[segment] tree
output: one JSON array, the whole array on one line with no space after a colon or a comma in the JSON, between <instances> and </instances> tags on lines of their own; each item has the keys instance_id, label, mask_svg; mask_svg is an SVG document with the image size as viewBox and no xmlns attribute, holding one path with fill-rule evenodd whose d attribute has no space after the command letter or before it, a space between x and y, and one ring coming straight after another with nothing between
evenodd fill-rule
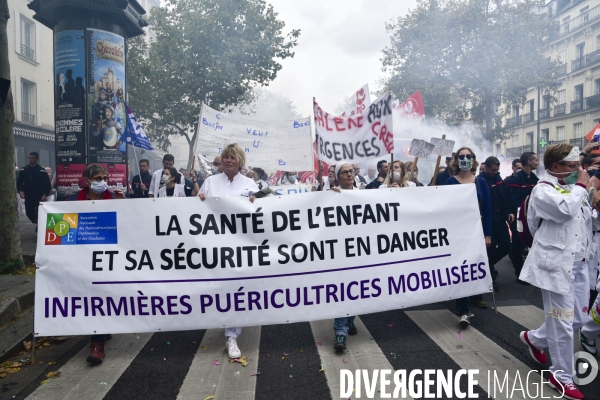
<instances>
[{"instance_id":1,"label":"tree","mask_svg":"<svg viewBox=\"0 0 600 400\"><path fill-rule=\"evenodd\" d=\"M230 113L250 120L259 121L288 121L303 118L298 112L297 108L289 98L281 94L273 92L260 88L252 92L252 99L241 104Z\"/></svg>"},{"instance_id":2,"label":"tree","mask_svg":"<svg viewBox=\"0 0 600 400\"><path fill-rule=\"evenodd\" d=\"M455 124L465 120L471 120L483 128L487 140L504 139L510 132L500 121L512 104L524 104L527 91L533 87L546 91L552 91L557 62L553 62L542 53L547 46L547 41L554 32L554 24L549 15L539 12L538 1L528 0L419 0L417 8L386 27L391 36L391 45L384 49L383 65L391 74L385 83L400 99L405 98L418 89L422 90L426 114L439 117L446 123ZM498 110L502 103L506 104L505 111Z\"/></svg>"},{"instance_id":3,"label":"tree","mask_svg":"<svg viewBox=\"0 0 600 400\"><path fill-rule=\"evenodd\" d=\"M13 134L14 111L11 90L9 89L6 104L0 108L0 150L0 190L2 194L0 198L0 263L10 261L22 261L17 209L15 173L14 145ZM10 80L10 65L8 59L8 47L7 24L10 17L7 0L0 0L0 78Z\"/></svg>"},{"instance_id":4,"label":"tree","mask_svg":"<svg viewBox=\"0 0 600 400\"><path fill-rule=\"evenodd\" d=\"M253 88L266 85L275 78L282 67L278 61L294 56L293 49L297 44L300 30L293 30L285 36L282 32L285 23L277 19L278 14L262 0L167 0L164 7L153 9L148 24L156 35L156 40L146 43L142 37L130 41L128 51L129 98L132 106L146 127L150 137L165 150L169 147L169 136L173 134L182 135L190 145L188 169L191 168L197 132L197 127L201 104L205 102L214 108L224 110L248 99Z\"/></svg>"}]
</instances>

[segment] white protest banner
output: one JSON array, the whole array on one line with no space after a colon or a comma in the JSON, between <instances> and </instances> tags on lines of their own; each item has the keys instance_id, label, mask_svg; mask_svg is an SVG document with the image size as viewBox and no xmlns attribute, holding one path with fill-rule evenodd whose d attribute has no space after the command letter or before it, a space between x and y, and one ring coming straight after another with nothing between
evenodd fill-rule
<instances>
[{"instance_id":1,"label":"white protest banner","mask_svg":"<svg viewBox=\"0 0 600 400\"><path fill-rule=\"evenodd\" d=\"M248 326L300 322L398 309L464 297L489 291L491 282L476 193L474 185L453 185L442 187L305 193L301 196L266 197L250 203L247 198L218 198L146 199L41 203L36 260L35 315L35 336L43 336L166 331ZM461 213L455 212L456 204L461 204Z\"/></svg>"},{"instance_id":2,"label":"white protest banner","mask_svg":"<svg viewBox=\"0 0 600 400\"><path fill-rule=\"evenodd\" d=\"M434 149L434 145L430 143L423 140L417 139L413 139L408 153L410 156L427 159Z\"/></svg>"},{"instance_id":3,"label":"white protest banner","mask_svg":"<svg viewBox=\"0 0 600 400\"><path fill-rule=\"evenodd\" d=\"M347 103L351 103L353 105L351 107L346 109L342 115L342 117L347 116L353 116L357 115L362 114L367 107L371 105L370 93L369 91L368 84L366 84L358 90L352 97L348 99Z\"/></svg>"},{"instance_id":4,"label":"white protest banner","mask_svg":"<svg viewBox=\"0 0 600 400\"><path fill-rule=\"evenodd\" d=\"M344 160L357 162L366 161L391 153L394 149L392 113L391 104L392 99L391 94L387 92L368 107L362 114L351 117L336 117L322 110L315 101L314 108L317 151L319 159L331 164Z\"/></svg>"},{"instance_id":5,"label":"white protest banner","mask_svg":"<svg viewBox=\"0 0 600 400\"><path fill-rule=\"evenodd\" d=\"M273 191L275 195L281 195L298 194L307 193L312 191L312 185L306 184L300 184L296 185L271 186L268 187Z\"/></svg>"},{"instance_id":6,"label":"white protest banner","mask_svg":"<svg viewBox=\"0 0 600 400\"><path fill-rule=\"evenodd\" d=\"M295 171L313 170L313 152L310 123L310 117L298 120L275 122L264 122L247 120L231 116L213 109L203 103L199 124L199 132L197 144L197 153L205 155L210 159L220 154L225 144L230 143L237 143L246 151L246 164L255 167L272 170Z\"/></svg>"},{"instance_id":7,"label":"white protest banner","mask_svg":"<svg viewBox=\"0 0 600 400\"><path fill-rule=\"evenodd\" d=\"M443 138L432 138L430 143L435 146L432 151L432 154L443 157L446 156L451 156L452 154L455 143L455 141L442 139Z\"/></svg>"}]
</instances>

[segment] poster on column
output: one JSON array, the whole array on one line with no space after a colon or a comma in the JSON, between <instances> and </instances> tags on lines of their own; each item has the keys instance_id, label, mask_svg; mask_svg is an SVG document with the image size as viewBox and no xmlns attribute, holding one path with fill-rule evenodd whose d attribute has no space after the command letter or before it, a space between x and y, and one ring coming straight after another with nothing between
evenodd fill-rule
<instances>
[{"instance_id":1,"label":"poster on column","mask_svg":"<svg viewBox=\"0 0 600 400\"><path fill-rule=\"evenodd\" d=\"M57 189L58 199L63 200L68 199L75 195L76 196L82 188L86 187L83 176L86 165L84 164L57 164L56 168L57 178Z\"/></svg>"},{"instance_id":2,"label":"poster on column","mask_svg":"<svg viewBox=\"0 0 600 400\"><path fill-rule=\"evenodd\" d=\"M89 162L95 163L122 164L126 162L126 144L121 140L126 122L126 115L124 101L124 96L126 88L125 79L125 42L123 37L107 31L92 29L87 29L89 51L88 56L88 88L87 105Z\"/></svg>"},{"instance_id":3,"label":"poster on column","mask_svg":"<svg viewBox=\"0 0 600 400\"><path fill-rule=\"evenodd\" d=\"M56 34L54 40L54 71L55 75L54 90L55 124L56 149L57 155L56 160L57 164L65 164L72 163L76 164L85 162L85 46L84 30L67 30Z\"/></svg>"},{"instance_id":4,"label":"poster on column","mask_svg":"<svg viewBox=\"0 0 600 400\"><path fill-rule=\"evenodd\" d=\"M246 152L246 165L270 170L291 171L302 171L311 170L313 166L313 152L310 123L310 117L288 121L255 121L239 118L213 109L203 103L200 119L197 146L197 152L211 160L216 156L220 154L225 144L238 143Z\"/></svg>"},{"instance_id":5,"label":"poster on column","mask_svg":"<svg viewBox=\"0 0 600 400\"><path fill-rule=\"evenodd\" d=\"M343 160L354 162L368 161L393 152L394 148L393 121L391 104L392 97L390 92L386 92L368 107L360 115L341 117L337 117L326 112L315 101L314 111L317 151L319 159L330 164L335 164Z\"/></svg>"},{"instance_id":6,"label":"poster on column","mask_svg":"<svg viewBox=\"0 0 600 400\"><path fill-rule=\"evenodd\" d=\"M395 189L334 192L317 192L257 199L251 204L246 197L219 197L201 201L196 198L89 201L44 203L40 206L36 256L35 319L35 336L171 331L292 323L400 309L488 292L492 288L476 193L474 184L403 190L401 201ZM455 213L456 204L461 204L461 213Z\"/></svg>"}]
</instances>

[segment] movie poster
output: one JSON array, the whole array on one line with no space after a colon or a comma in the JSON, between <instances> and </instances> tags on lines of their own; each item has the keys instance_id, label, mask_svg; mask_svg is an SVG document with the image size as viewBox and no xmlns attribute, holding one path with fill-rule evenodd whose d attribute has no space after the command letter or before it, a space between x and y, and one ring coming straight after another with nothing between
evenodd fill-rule
<instances>
[{"instance_id":1,"label":"movie poster","mask_svg":"<svg viewBox=\"0 0 600 400\"><path fill-rule=\"evenodd\" d=\"M75 197L86 185L84 181L83 175L86 165L84 164L57 164L56 169L57 179L56 183L57 187L57 200L64 200Z\"/></svg>"},{"instance_id":2,"label":"movie poster","mask_svg":"<svg viewBox=\"0 0 600 400\"><path fill-rule=\"evenodd\" d=\"M66 30L55 35L54 50L54 67L55 79L54 88L55 124L57 164L66 163L85 163L85 50L85 39L83 30Z\"/></svg>"},{"instance_id":3,"label":"movie poster","mask_svg":"<svg viewBox=\"0 0 600 400\"><path fill-rule=\"evenodd\" d=\"M126 164L126 144L120 139L124 133L126 121L126 114L124 105L125 83L125 42L123 37L107 31L92 29L87 29L89 51L88 58L88 91L87 102L89 163Z\"/></svg>"}]
</instances>

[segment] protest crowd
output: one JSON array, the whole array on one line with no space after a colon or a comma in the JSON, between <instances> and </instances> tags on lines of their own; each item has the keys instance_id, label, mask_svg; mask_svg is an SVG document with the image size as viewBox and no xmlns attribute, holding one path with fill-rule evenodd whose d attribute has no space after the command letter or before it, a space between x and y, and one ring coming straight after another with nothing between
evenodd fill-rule
<instances>
[{"instance_id":1,"label":"protest crowd","mask_svg":"<svg viewBox=\"0 0 600 400\"><path fill-rule=\"evenodd\" d=\"M419 182L418 166L412 162L377 160L362 172L358 164L344 161L328 166L320 161L316 181L312 186L313 191L330 191L343 195L346 190L401 189L447 185L475 185L482 226L494 291L501 290L496 283L498 272L493 266L508 255L514 268L515 284L536 286L541 289L546 317L544 324L535 330L521 332L520 338L538 364L547 364L546 348L552 358L550 386L564 392L566 398L575 399L585 398L573 383L573 332L580 330L581 345L588 353L597 354L596 339L600 334L600 302L597 298L600 219L597 211L600 207L600 153L594 153L599 147L597 143L591 143L582 151L568 144L549 145L540 161L535 153L523 153L520 158L512 161L512 175L504 177L499 175L500 161L492 155L481 162L469 147L461 147L445 159L446 166L439 169L430 182ZM139 160L139 174L133 177L129 194L130 198L198 197L201 202L212 197L247 197L251 203L262 197L275 195L268 186L296 185L300 180L296 171L276 172L270 178L262 168L246 166L246 152L237 144L229 144L215 157L209 174L174 169L174 157L167 153L163 158L163 169L150 172L148 159ZM18 185L20 197L24 199L28 217L35 223L38 209L33 205L51 194L50 179L43 168L37 165L37 154L31 153L29 165L19 174ZM68 200L99 200L124 199L127 195L121 190L108 191L109 172L100 165L90 163L84 171L85 188ZM473 316L470 307L488 308L481 294L455 300L459 328L467 329ZM358 334L353 315L333 320L334 339L333 348L337 351L347 349L346 336ZM99 363L104 359L104 343L112 335L92 335L88 362ZM239 358L242 353L236 342L243 328L229 326L225 330L226 348L230 358ZM541 163L546 170L541 179L535 173Z\"/></svg>"}]
</instances>

